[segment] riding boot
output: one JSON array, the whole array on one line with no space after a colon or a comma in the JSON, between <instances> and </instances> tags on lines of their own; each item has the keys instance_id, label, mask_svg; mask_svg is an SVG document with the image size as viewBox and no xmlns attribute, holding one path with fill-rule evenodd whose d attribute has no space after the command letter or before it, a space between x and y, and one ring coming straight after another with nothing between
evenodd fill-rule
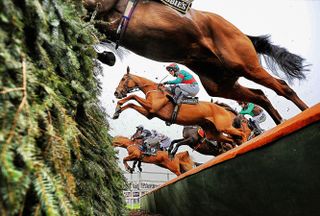
<instances>
[{"instance_id":1,"label":"riding boot","mask_svg":"<svg viewBox=\"0 0 320 216\"><path fill-rule=\"evenodd\" d=\"M253 122L251 122L254 127L254 132L256 136L257 136L263 133L263 129L261 129L258 123L254 120L251 121Z\"/></svg>"},{"instance_id":2,"label":"riding boot","mask_svg":"<svg viewBox=\"0 0 320 216\"><path fill-rule=\"evenodd\" d=\"M183 98L183 94L182 91L181 91L177 92L177 93L173 98L175 104L181 104Z\"/></svg>"}]
</instances>

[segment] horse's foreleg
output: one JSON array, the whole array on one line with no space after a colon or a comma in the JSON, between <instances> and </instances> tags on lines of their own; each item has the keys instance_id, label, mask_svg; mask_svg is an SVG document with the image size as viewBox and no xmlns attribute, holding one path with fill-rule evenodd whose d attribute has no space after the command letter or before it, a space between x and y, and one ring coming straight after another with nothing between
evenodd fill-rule
<instances>
[{"instance_id":1,"label":"horse's foreleg","mask_svg":"<svg viewBox=\"0 0 320 216\"><path fill-rule=\"evenodd\" d=\"M132 103L128 104L124 106L119 109L118 113L120 113L125 110L130 108L135 110L141 114L145 116L149 119L153 118L152 117L152 116L148 110L147 110L143 107L141 107L135 104L130 104Z\"/></svg>"},{"instance_id":2,"label":"horse's foreleg","mask_svg":"<svg viewBox=\"0 0 320 216\"><path fill-rule=\"evenodd\" d=\"M141 173L142 171L142 167L141 166L142 162L139 160L138 164L138 168Z\"/></svg>"},{"instance_id":3,"label":"horse's foreleg","mask_svg":"<svg viewBox=\"0 0 320 216\"><path fill-rule=\"evenodd\" d=\"M125 169L131 173L133 173L134 169L129 166L128 161L131 161L138 158L135 157L135 155L128 155L127 157L123 158L123 163L125 167Z\"/></svg>"},{"instance_id":4,"label":"horse's foreleg","mask_svg":"<svg viewBox=\"0 0 320 216\"><path fill-rule=\"evenodd\" d=\"M139 160L135 160L133 163L132 169L134 170L138 161Z\"/></svg>"},{"instance_id":5,"label":"horse's foreleg","mask_svg":"<svg viewBox=\"0 0 320 216\"><path fill-rule=\"evenodd\" d=\"M232 137L237 144L239 145L246 141L247 141L247 137L246 136L240 129L237 129L233 127L228 127L230 128L226 128L221 131L222 132L232 136ZM241 138L241 142L237 141L238 136L239 137Z\"/></svg>"},{"instance_id":6,"label":"horse's foreleg","mask_svg":"<svg viewBox=\"0 0 320 216\"><path fill-rule=\"evenodd\" d=\"M182 139L182 141L178 142L175 147L170 154L170 157L173 158L174 158L175 154L176 154L179 147L183 145L188 145L192 143L193 142L193 138L191 137L190 137L186 139Z\"/></svg>"},{"instance_id":7,"label":"horse's foreleg","mask_svg":"<svg viewBox=\"0 0 320 216\"><path fill-rule=\"evenodd\" d=\"M120 107L125 103L128 102L128 101L133 99L134 101L135 97L136 96L137 97L139 96L133 95L135 94L131 95L130 95L122 99L117 102L117 106L121 106Z\"/></svg>"},{"instance_id":8,"label":"horse's foreleg","mask_svg":"<svg viewBox=\"0 0 320 216\"><path fill-rule=\"evenodd\" d=\"M172 141L168 149L168 153L170 154L174 146L174 144L179 142L185 139L183 138L181 139L176 139Z\"/></svg>"},{"instance_id":9,"label":"horse's foreleg","mask_svg":"<svg viewBox=\"0 0 320 216\"><path fill-rule=\"evenodd\" d=\"M134 95L129 95L129 96L122 99L118 101L117 105L121 107L122 105L130 100L134 100L138 102L140 105L146 109L150 110L152 108L152 104L147 100L138 96L133 94Z\"/></svg>"}]
</instances>

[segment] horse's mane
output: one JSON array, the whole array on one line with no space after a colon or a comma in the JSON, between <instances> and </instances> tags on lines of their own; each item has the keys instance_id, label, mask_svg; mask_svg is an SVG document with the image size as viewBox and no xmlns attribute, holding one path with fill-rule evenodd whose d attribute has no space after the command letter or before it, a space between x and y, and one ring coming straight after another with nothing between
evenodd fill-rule
<instances>
[{"instance_id":1,"label":"horse's mane","mask_svg":"<svg viewBox=\"0 0 320 216\"><path fill-rule=\"evenodd\" d=\"M136 74L130 73L130 75L132 75L136 77L141 78L151 83L155 86L160 90L164 92L168 92L168 91L165 87L160 85L162 83L158 83L154 81L144 77L140 76Z\"/></svg>"},{"instance_id":2,"label":"horse's mane","mask_svg":"<svg viewBox=\"0 0 320 216\"><path fill-rule=\"evenodd\" d=\"M112 142L120 140L132 141L131 142L133 141L129 138L124 136L119 136L121 135L113 137Z\"/></svg>"},{"instance_id":3,"label":"horse's mane","mask_svg":"<svg viewBox=\"0 0 320 216\"><path fill-rule=\"evenodd\" d=\"M216 102L214 103L224 108L228 111L229 111L235 114L236 115L240 114L233 108L227 104L225 103L220 102Z\"/></svg>"}]
</instances>

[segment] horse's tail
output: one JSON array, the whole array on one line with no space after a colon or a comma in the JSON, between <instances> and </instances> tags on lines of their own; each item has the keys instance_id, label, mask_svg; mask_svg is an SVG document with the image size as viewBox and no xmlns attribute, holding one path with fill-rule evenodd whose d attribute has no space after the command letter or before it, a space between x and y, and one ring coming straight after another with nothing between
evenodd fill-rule
<instances>
[{"instance_id":1,"label":"horse's tail","mask_svg":"<svg viewBox=\"0 0 320 216\"><path fill-rule=\"evenodd\" d=\"M305 75L304 72L309 70L306 67L310 66L304 64L305 59L295 54L291 53L286 49L280 46L274 45L270 42L270 35L256 36L251 36L247 35L253 44L258 54L262 54L267 66L274 74L278 75L276 65L284 72L288 80L291 81L295 78L300 79L305 79Z\"/></svg>"},{"instance_id":2,"label":"horse's tail","mask_svg":"<svg viewBox=\"0 0 320 216\"><path fill-rule=\"evenodd\" d=\"M185 152L180 152L176 154L176 156L179 160L179 164L181 173L184 173L192 169L194 165L194 163L189 154L188 151L183 151Z\"/></svg>"}]
</instances>

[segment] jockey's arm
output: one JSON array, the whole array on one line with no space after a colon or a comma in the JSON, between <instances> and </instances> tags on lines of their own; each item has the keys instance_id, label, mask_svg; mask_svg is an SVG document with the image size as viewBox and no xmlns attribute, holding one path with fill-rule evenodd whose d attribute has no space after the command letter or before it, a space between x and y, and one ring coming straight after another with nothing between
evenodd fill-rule
<instances>
[{"instance_id":1,"label":"jockey's arm","mask_svg":"<svg viewBox=\"0 0 320 216\"><path fill-rule=\"evenodd\" d=\"M179 77L178 77L174 80L166 81L165 84L177 84L182 83L183 78Z\"/></svg>"},{"instance_id":2,"label":"jockey's arm","mask_svg":"<svg viewBox=\"0 0 320 216\"><path fill-rule=\"evenodd\" d=\"M180 71L177 75L177 78L174 80L164 82L167 84L178 84L182 83L185 77L185 76L182 70L181 73Z\"/></svg>"}]
</instances>

